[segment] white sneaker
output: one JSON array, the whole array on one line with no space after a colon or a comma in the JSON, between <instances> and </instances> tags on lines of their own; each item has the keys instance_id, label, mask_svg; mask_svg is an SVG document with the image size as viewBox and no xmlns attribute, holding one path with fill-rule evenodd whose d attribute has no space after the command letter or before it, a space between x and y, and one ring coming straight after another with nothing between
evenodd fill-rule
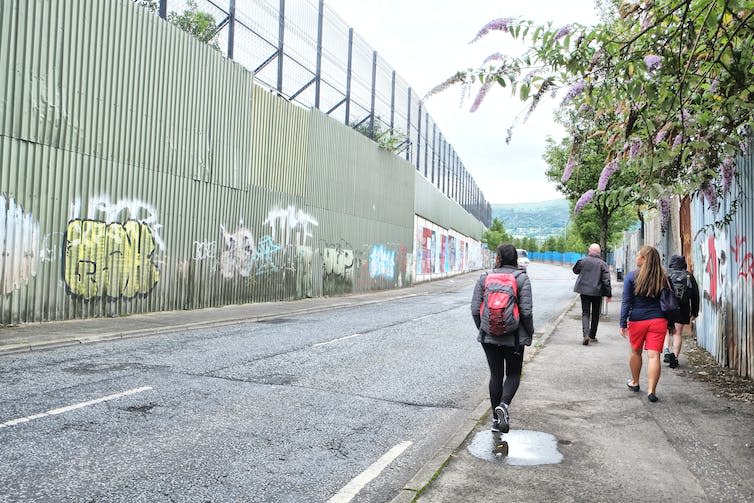
<instances>
[{"instance_id":1,"label":"white sneaker","mask_svg":"<svg viewBox=\"0 0 754 503\"><path fill-rule=\"evenodd\" d=\"M508 411L508 407L505 403L500 403L494 410L494 415L498 422L499 431L504 433L508 433L510 428L510 421Z\"/></svg>"}]
</instances>

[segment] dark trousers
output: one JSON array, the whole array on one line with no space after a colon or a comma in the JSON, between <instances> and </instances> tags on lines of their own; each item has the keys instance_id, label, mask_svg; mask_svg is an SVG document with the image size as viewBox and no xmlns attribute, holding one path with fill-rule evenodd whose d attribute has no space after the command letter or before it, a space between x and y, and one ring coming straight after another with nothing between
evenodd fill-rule
<instances>
[{"instance_id":1,"label":"dark trousers","mask_svg":"<svg viewBox=\"0 0 754 503\"><path fill-rule=\"evenodd\" d=\"M582 321L583 337L595 338L597 331L600 316L602 297L600 296L592 296L580 294L582 309Z\"/></svg>"},{"instance_id":2,"label":"dark trousers","mask_svg":"<svg viewBox=\"0 0 754 503\"><path fill-rule=\"evenodd\" d=\"M517 353L513 347L482 343L483 348L487 359L490 372L489 390L491 405L493 409L498 406L501 402L509 406L520 384L520 379L522 371L524 349L522 345Z\"/></svg>"}]
</instances>

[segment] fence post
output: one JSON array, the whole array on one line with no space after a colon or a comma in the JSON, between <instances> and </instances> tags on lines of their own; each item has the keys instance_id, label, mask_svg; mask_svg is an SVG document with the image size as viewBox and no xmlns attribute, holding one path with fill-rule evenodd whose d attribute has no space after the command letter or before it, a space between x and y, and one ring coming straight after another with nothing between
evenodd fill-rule
<instances>
[{"instance_id":1,"label":"fence post","mask_svg":"<svg viewBox=\"0 0 754 503\"><path fill-rule=\"evenodd\" d=\"M345 124L350 127L350 106L351 96L350 98L351 91L352 69L353 38L353 28L349 28L348 43L347 74L346 72L346 97L345 116Z\"/></svg>"},{"instance_id":2,"label":"fence post","mask_svg":"<svg viewBox=\"0 0 754 503\"><path fill-rule=\"evenodd\" d=\"M323 36L324 0L319 0L318 11L318 31L316 53L315 85L315 108L320 109L321 78L322 50Z\"/></svg>"},{"instance_id":3,"label":"fence post","mask_svg":"<svg viewBox=\"0 0 754 503\"><path fill-rule=\"evenodd\" d=\"M377 60L377 51L373 51L372 69L371 92L370 115L370 124L369 122L370 133L374 139L375 117L375 106L376 84Z\"/></svg>"},{"instance_id":4,"label":"fence post","mask_svg":"<svg viewBox=\"0 0 754 503\"><path fill-rule=\"evenodd\" d=\"M431 181L434 185L435 182L435 171L438 157L437 152L437 127L435 123L433 123L432 142L432 160Z\"/></svg>"},{"instance_id":5,"label":"fence post","mask_svg":"<svg viewBox=\"0 0 754 503\"><path fill-rule=\"evenodd\" d=\"M407 93L408 97L408 101L407 124L407 131L408 143L406 151L406 160L410 162L411 148L411 91L411 87L408 87Z\"/></svg>"},{"instance_id":6,"label":"fence post","mask_svg":"<svg viewBox=\"0 0 754 503\"><path fill-rule=\"evenodd\" d=\"M395 96L396 78L396 74L395 70L392 71L391 94L390 120L390 125L391 133L394 129L395 109Z\"/></svg>"},{"instance_id":7,"label":"fence post","mask_svg":"<svg viewBox=\"0 0 754 503\"><path fill-rule=\"evenodd\" d=\"M429 162L429 115L425 110L424 121L425 125L424 148L424 174L425 178L428 178Z\"/></svg>"},{"instance_id":8,"label":"fence post","mask_svg":"<svg viewBox=\"0 0 754 503\"><path fill-rule=\"evenodd\" d=\"M278 48L277 60L278 64L277 85L277 91L282 95L283 85L283 71L284 49L285 14L285 0L279 0L279 25Z\"/></svg>"},{"instance_id":9,"label":"fence post","mask_svg":"<svg viewBox=\"0 0 754 503\"><path fill-rule=\"evenodd\" d=\"M160 0L159 3L159 7L158 12L161 19L165 20L167 16L167 0Z\"/></svg>"},{"instance_id":10,"label":"fence post","mask_svg":"<svg viewBox=\"0 0 754 503\"><path fill-rule=\"evenodd\" d=\"M417 171L420 171L421 157L421 127L422 105L422 101L419 101L418 106L418 115L417 119L418 123L417 130L417 137L416 160L416 167Z\"/></svg>"},{"instance_id":11,"label":"fence post","mask_svg":"<svg viewBox=\"0 0 754 503\"><path fill-rule=\"evenodd\" d=\"M228 38L228 59L233 60L234 54L234 40L235 30L236 8L236 0L229 0L229 8L228 19L229 23Z\"/></svg>"}]
</instances>

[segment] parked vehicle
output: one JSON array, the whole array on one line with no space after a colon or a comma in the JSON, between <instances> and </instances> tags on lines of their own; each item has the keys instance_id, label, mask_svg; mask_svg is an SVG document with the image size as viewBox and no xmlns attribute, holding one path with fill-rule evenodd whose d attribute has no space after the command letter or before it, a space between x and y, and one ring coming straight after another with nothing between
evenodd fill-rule
<instances>
[{"instance_id":1,"label":"parked vehicle","mask_svg":"<svg viewBox=\"0 0 754 503\"><path fill-rule=\"evenodd\" d=\"M517 249L518 259L518 265L519 269L526 271L530 262L529 257L528 259L527 251L523 249Z\"/></svg>"}]
</instances>

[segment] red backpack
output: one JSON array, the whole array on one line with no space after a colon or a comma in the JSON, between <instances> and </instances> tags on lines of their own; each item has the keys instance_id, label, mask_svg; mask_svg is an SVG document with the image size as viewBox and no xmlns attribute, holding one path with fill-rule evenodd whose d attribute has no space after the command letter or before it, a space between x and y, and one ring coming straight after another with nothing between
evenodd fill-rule
<instances>
[{"instance_id":1,"label":"red backpack","mask_svg":"<svg viewBox=\"0 0 754 503\"><path fill-rule=\"evenodd\" d=\"M501 336L518 329L519 322L517 274L512 273L490 272L485 279L484 286L483 300L480 306L480 315L483 320L487 320L489 325L488 334L495 336Z\"/></svg>"}]
</instances>

